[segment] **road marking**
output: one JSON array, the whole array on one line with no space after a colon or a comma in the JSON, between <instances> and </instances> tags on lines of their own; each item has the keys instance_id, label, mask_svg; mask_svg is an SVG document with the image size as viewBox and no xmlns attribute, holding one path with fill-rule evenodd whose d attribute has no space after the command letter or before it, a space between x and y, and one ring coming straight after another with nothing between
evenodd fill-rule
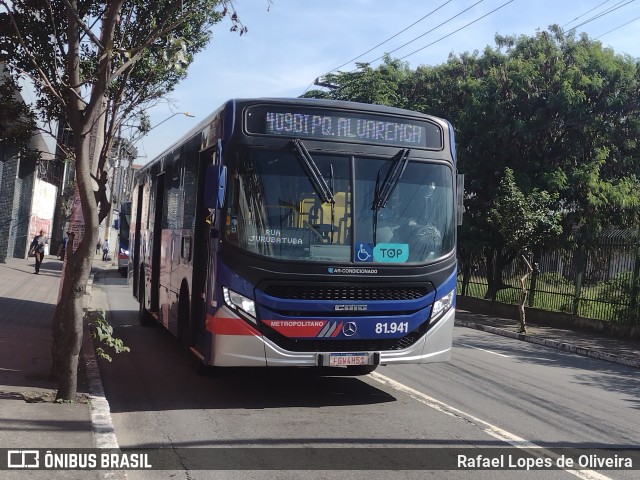
<instances>
[{"instance_id":1,"label":"road marking","mask_svg":"<svg viewBox=\"0 0 640 480\"><path fill-rule=\"evenodd\" d=\"M456 408L416 390L392 379L376 372L372 372L369 376L374 380L382 384L401 392L426 405L448 415L460 418L473 424L489 435L499 440L526 451L530 454L539 458L551 458L557 461L560 455L518 436ZM610 478L592 470L585 470L563 469L565 471L583 480L611 480Z\"/></svg>"},{"instance_id":2,"label":"road marking","mask_svg":"<svg viewBox=\"0 0 640 480\"><path fill-rule=\"evenodd\" d=\"M467 347L478 350L486 352L492 354L507 358L511 358L510 356L481 348L466 344L462 343L457 344L460 345L465 346Z\"/></svg>"}]
</instances>

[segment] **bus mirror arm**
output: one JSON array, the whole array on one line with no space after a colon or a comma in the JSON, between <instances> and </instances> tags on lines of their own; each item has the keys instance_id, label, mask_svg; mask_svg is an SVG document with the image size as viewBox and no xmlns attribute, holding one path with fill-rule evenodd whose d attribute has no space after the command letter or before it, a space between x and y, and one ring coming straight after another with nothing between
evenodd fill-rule
<instances>
[{"instance_id":1,"label":"bus mirror arm","mask_svg":"<svg viewBox=\"0 0 640 480\"><path fill-rule=\"evenodd\" d=\"M204 207L210 209L218 209L223 207L226 188L227 172L227 166L209 165L207 168L205 184Z\"/></svg>"}]
</instances>

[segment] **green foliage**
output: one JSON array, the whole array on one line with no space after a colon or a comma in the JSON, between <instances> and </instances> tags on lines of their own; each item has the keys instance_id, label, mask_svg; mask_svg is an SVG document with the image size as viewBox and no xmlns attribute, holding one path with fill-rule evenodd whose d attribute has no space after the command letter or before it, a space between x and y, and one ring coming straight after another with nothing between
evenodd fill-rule
<instances>
[{"instance_id":1,"label":"green foliage","mask_svg":"<svg viewBox=\"0 0 640 480\"><path fill-rule=\"evenodd\" d=\"M555 272L546 272L538 275L537 280L540 287L546 286L554 289L560 291L566 291L568 287L573 289L573 285L572 281L566 278L559 273Z\"/></svg>"},{"instance_id":2,"label":"green foliage","mask_svg":"<svg viewBox=\"0 0 640 480\"><path fill-rule=\"evenodd\" d=\"M637 284L634 291L632 283L633 281L633 275L631 271L619 273L613 280L602 283L598 297L598 301L611 303L613 312L612 321L623 324L636 325L640 324L640 303L636 297L635 308L632 309L631 295L633 291L637 296L640 291L640 278L636 279Z\"/></svg>"},{"instance_id":3,"label":"green foliage","mask_svg":"<svg viewBox=\"0 0 640 480\"><path fill-rule=\"evenodd\" d=\"M489 226L493 227L498 235L504 248L510 250L513 255L519 255L548 240L559 235L562 231L560 224L561 216L559 212L553 209L557 195L552 195L544 191L534 190L526 196L516 184L513 170L507 167L497 189L497 194L489 209L487 221Z\"/></svg>"},{"instance_id":4,"label":"green foliage","mask_svg":"<svg viewBox=\"0 0 640 480\"><path fill-rule=\"evenodd\" d=\"M358 70L351 72L344 72L330 73L315 81L317 85L328 88L329 92L318 90L312 90L302 96L306 98L324 98L365 103L372 103L391 106L401 106L404 101L401 84L413 75L407 63L392 59L387 55L381 65L375 69L364 63L357 63Z\"/></svg>"},{"instance_id":5,"label":"green foliage","mask_svg":"<svg viewBox=\"0 0 640 480\"><path fill-rule=\"evenodd\" d=\"M102 344L108 349L113 350L114 353L130 352L130 348L125 345L121 339L113 336L113 328L106 319L105 312L100 310L90 310L85 313L85 320L89 326L91 331L91 338L96 341ZM111 362L112 358L102 346L98 346L94 349L99 357Z\"/></svg>"},{"instance_id":6,"label":"green foliage","mask_svg":"<svg viewBox=\"0 0 640 480\"><path fill-rule=\"evenodd\" d=\"M28 154L29 142L36 128L36 119L34 114L27 106L18 95L21 91L21 87L10 76L5 76L3 67L0 64L0 99L0 144L9 145L24 158Z\"/></svg>"}]
</instances>

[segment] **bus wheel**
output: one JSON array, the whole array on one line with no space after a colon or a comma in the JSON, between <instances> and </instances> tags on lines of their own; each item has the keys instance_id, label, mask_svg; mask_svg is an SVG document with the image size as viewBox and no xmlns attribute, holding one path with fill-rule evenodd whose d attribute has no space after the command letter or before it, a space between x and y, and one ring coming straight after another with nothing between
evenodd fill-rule
<instances>
[{"instance_id":1,"label":"bus wheel","mask_svg":"<svg viewBox=\"0 0 640 480\"><path fill-rule=\"evenodd\" d=\"M150 313L147 310L145 306L146 301L144 285L142 283L139 287L138 295L139 303L139 309L138 318L140 325L144 327L148 327L154 325L154 320Z\"/></svg>"},{"instance_id":2,"label":"bus wheel","mask_svg":"<svg viewBox=\"0 0 640 480\"><path fill-rule=\"evenodd\" d=\"M182 288L180 293L178 309L178 338L181 344L184 348L188 349L192 346L190 314L189 299L186 289Z\"/></svg>"}]
</instances>

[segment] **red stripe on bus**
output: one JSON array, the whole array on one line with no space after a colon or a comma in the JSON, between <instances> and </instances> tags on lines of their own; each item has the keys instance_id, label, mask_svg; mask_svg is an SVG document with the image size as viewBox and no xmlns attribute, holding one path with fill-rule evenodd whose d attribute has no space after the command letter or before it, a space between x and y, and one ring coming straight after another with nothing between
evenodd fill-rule
<instances>
[{"instance_id":1,"label":"red stripe on bus","mask_svg":"<svg viewBox=\"0 0 640 480\"><path fill-rule=\"evenodd\" d=\"M331 337L335 337L341 332L343 324L343 322L340 322L340 323L336 328L334 332L331 336Z\"/></svg>"},{"instance_id":2,"label":"red stripe on bus","mask_svg":"<svg viewBox=\"0 0 640 480\"><path fill-rule=\"evenodd\" d=\"M215 316L207 315L206 324L206 328L209 332L222 335L240 335L245 336L249 335L260 336L262 335L255 329L242 320L237 318L227 318L219 316Z\"/></svg>"}]
</instances>

